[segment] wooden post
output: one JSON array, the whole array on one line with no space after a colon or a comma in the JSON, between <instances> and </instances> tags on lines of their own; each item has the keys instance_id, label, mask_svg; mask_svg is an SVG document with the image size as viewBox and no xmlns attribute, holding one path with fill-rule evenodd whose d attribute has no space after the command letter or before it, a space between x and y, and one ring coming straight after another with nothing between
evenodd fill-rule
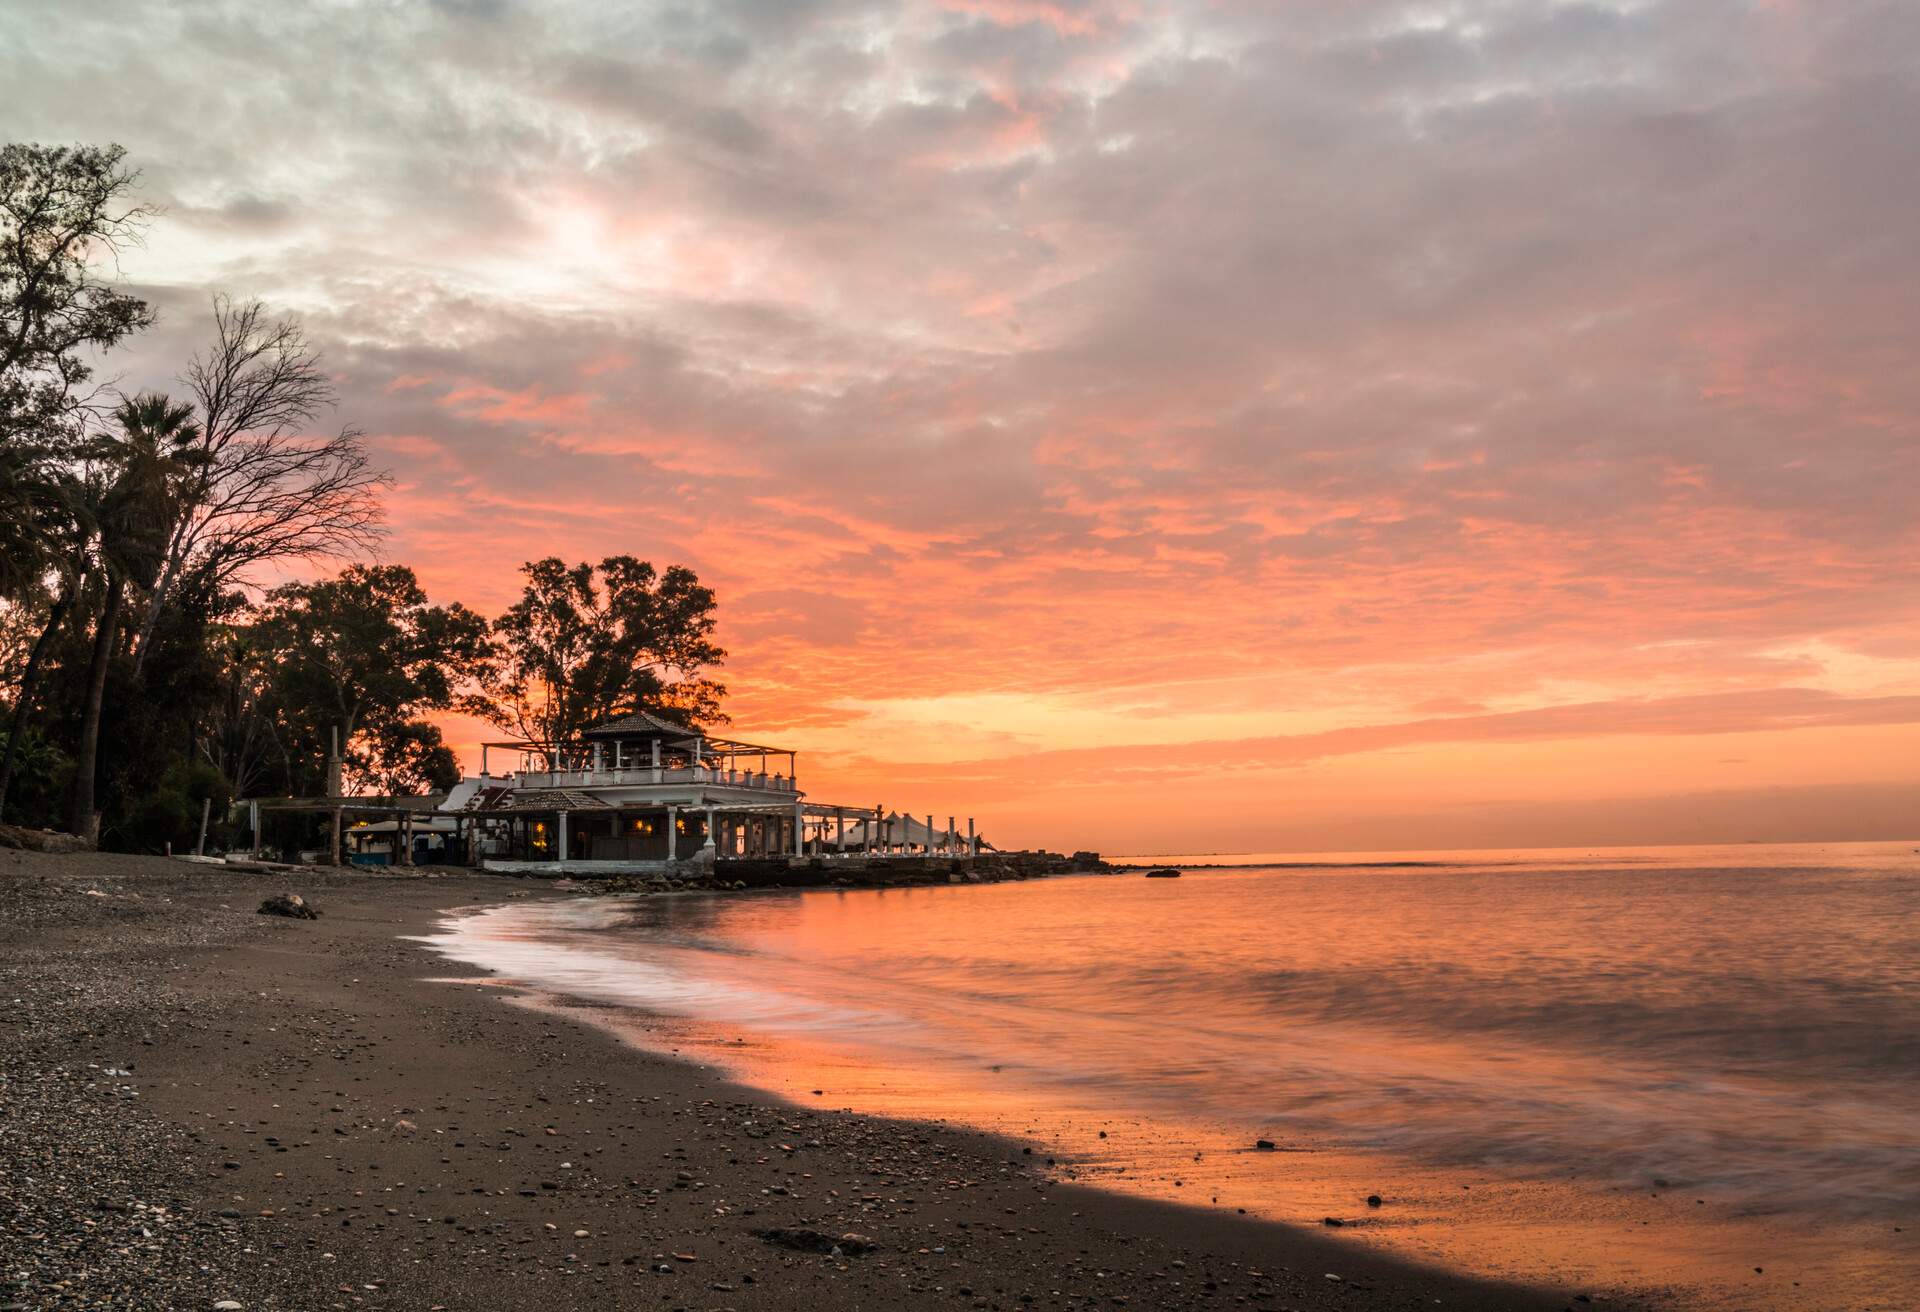
<instances>
[{"instance_id":1,"label":"wooden post","mask_svg":"<svg viewBox=\"0 0 1920 1312\"><path fill-rule=\"evenodd\" d=\"M258 800L249 801L253 852L257 857L261 849L261 831L260 808Z\"/></svg>"},{"instance_id":2,"label":"wooden post","mask_svg":"<svg viewBox=\"0 0 1920 1312\"><path fill-rule=\"evenodd\" d=\"M204 855L210 815L211 795L203 799L203 806L196 849L196 855Z\"/></svg>"},{"instance_id":3,"label":"wooden post","mask_svg":"<svg viewBox=\"0 0 1920 1312\"><path fill-rule=\"evenodd\" d=\"M338 800L343 794L342 762L340 757L339 726L331 726L331 741L332 747L328 768L328 795ZM331 817L330 850L330 864L337 866L341 865L342 845L342 810L337 804L333 809Z\"/></svg>"}]
</instances>

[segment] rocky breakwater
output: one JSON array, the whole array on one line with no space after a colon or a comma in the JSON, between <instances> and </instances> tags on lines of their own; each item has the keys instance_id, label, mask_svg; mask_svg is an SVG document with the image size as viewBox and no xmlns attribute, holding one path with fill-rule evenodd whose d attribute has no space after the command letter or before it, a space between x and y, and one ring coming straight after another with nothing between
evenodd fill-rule
<instances>
[{"instance_id":1,"label":"rocky breakwater","mask_svg":"<svg viewBox=\"0 0 1920 1312\"><path fill-rule=\"evenodd\" d=\"M987 851L977 857L917 856L782 857L725 861L715 875L647 875L573 876L554 885L599 894L731 893L765 889L906 887L962 883L989 883L1083 873L1110 873L1118 869L1103 861L1098 853L1081 851L1070 854L1037 851Z\"/></svg>"}]
</instances>

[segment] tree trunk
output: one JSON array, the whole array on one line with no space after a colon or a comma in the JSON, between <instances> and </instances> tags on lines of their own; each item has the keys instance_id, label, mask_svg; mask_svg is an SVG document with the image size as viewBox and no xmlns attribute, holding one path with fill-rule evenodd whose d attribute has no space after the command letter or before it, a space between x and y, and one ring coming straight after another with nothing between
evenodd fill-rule
<instances>
[{"instance_id":1,"label":"tree trunk","mask_svg":"<svg viewBox=\"0 0 1920 1312\"><path fill-rule=\"evenodd\" d=\"M174 563L171 558L166 563L161 576L149 593L137 633L133 641L133 664L131 674L136 680L143 669L152 637L162 610L166 593L173 585Z\"/></svg>"},{"instance_id":2,"label":"tree trunk","mask_svg":"<svg viewBox=\"0 0 1920 1312\"><path fill-rule=\"evenodd\" d=\"M106 596L96 633L89 668L87 693L75 764L70 821L71 833L97 842L97 818L95 814L95 782L100 724L107 676L122 611L123 591L121 580L110 572L107 581Z\"/></svg>"},{"instance_id":3,"label":"tree trunk","mask_svg":"<svg viewBox=\"0 0 1920 1312\"><path fill-rule=\"evenodd\" d=\"M0 748L0 821L4 820L6 798L9 790L19 738L24 726L26 710L36 689L43 657L71 602L73 594L72 585L64 586L52 603L47 622L35 642L23 671L20 686L10 713L4 748Z\"/></svg>"},{"instance_id":4,"label":"tree trunk","mask_svg":"<svg viewBox=\"0 0 1920 1312\"><path fill-rule=\"evenodd\" d=\"M143 669L150 643L167 598L174 584L184 574L184 564L194 545L188 538L193 514L183 507L170 532L165 558L157 580L149 592L132 646L133 659L132 676L137 680ZM203 471L191 496L196 498L205 494L205 475Z\"/></svg>"}]
</instances>

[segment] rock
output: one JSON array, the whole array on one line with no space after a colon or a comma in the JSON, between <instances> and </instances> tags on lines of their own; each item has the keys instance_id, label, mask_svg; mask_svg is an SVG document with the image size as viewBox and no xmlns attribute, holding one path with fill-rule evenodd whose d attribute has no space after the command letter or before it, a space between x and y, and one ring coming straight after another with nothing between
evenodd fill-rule
<instances>
[{"instance_id":1,"label":"rock","mask_svg":"<svg viewBox=\"0 0 1920 1312\"><path fill-rule=\"evenodd\" d=\"M319 918L320 913L304 901L299 894L285 893L265 899L258 909L258 914L276 915L291 918L313 920Z\"/></svg>"},{"instance_id":2,"label":"rock","mask_svg":"<svg viewBox=\"0 0 1920 1312\"><path fill-rule=\"evenodd\" d=\"M1329 1227L1342 1227L1345 1223L1342 1219L1330 1216L1323 1217L1323 1225Z\"/></svg>"},{"instance_id":3,"label":"rock","mask_svg":"<svg viewBox=\"0 0 1920 1312\"><path fill-rule=\"evenodd\" d=\"M1145 873L1145 878L1181 878L1181 873L1178 869L1170 867L1163 867L1150 870Z\"/></svg>"},{"instance_id":4,"label":"rock","mask_svg":"<svg viewBox=\"0 0 1920 1312\"><path fill-rule=\"evenodd\" d=\"M879 1246L871 1238L855 1233L848 1233L837 1236L809 1228L794 1227L761 1230L753 1232L765 1242L805 1252L859 1256L875 1251Z\"/></svg>"},{"instance_id":5,"label":"rock","mask_svg":"<svg viewBox=\"0 0 1920 1312\"><path fill-rule=\"evenodd\" d=\"M1376 1208L1382 1206L1382 1200L1380 1196L1376 1194L1372 1194L1367 1197L1366 1201L1368 1206Z\"/></svg>"},{"instance_id":6,"label":"rock","mask_svg":"<svg viewBox=\"0 0 1920 1312\"><path fill-rule=\"evenodd\" d=\"M239 1312L244 1306L240 1301L229 1299L224 1299L216 1302L212 1305L216 1312Z\"/></svg>"},{"instance_id":7,"label":"rock","mask_svg":"<svg viewBox=\"0 0 1920 1312\"><path fill-rule=\"evenodd\" d=\"M1257 1139L1254 1146L1256 1150L1263 1151L1276 1151L1276 1146L1273 1141L1265 1139Z\"/></svg>"},{"instance_id":8,"label":"rock","mask_svg":"<svg viewBox=\"0 0 1920 1312\"><path fill-rule=\"evenodd\" d=\"M11 848L57 854L89 850L94 846L84 838L71 834L0 824L0 848Z\"/></svg>"}]
</instances>

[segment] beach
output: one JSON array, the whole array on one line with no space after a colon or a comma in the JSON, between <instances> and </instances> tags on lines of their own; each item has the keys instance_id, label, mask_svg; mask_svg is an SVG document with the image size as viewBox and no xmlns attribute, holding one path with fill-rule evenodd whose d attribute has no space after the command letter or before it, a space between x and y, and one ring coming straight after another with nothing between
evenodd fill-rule
<instances>
[{"instance_id":1,"label":"beach","mask_svg":"<svg viewBox=\"0 0 1920 1312\"><path fill-rule=\"evenodd\" d=\"M0 995L9 1002L0 1042L0 1146L10 1167L0 1185L0 1307L360 1308L738 1308L1025 1307L1538 1309L1587 1306L1587 1290L1486 1282L1403 1261L1338 1233L1059 1182L1034 1145L934 1124L818 1109L731 1083L717 1070L623 1042L605 1026L515 1002L510 982L443 960L421 943L451 911L573 896L537 882L469 874L245 873L145 857L0 853ZM262 897L298 892L323 913L317 922L256 915Z\"/></svg>"}]
</instances>

